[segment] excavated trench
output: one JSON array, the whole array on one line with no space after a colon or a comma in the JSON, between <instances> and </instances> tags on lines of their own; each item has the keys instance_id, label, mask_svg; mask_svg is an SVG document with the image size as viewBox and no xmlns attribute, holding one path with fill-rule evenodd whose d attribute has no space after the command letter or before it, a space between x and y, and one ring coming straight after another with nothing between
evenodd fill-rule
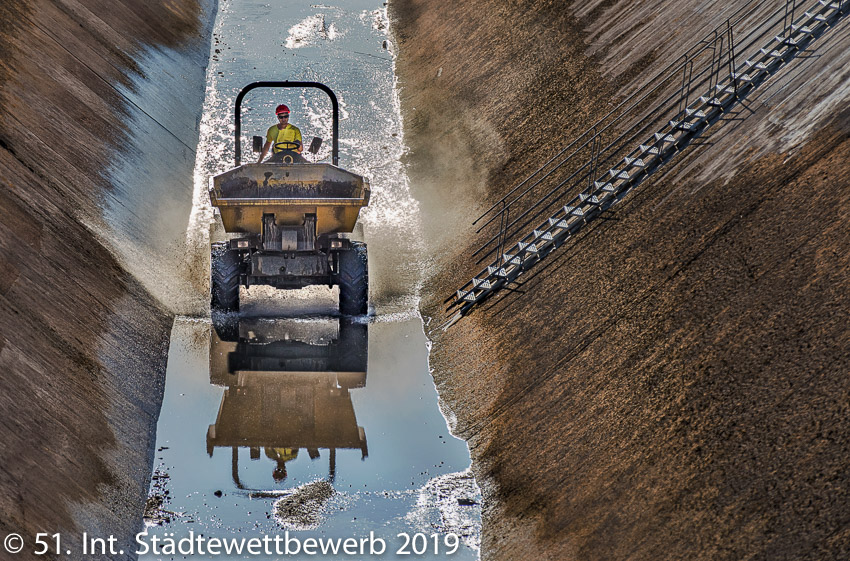
<instances>
[{"instance_id":1,"label":"excavated trench","mask_svg":"<svg viewBox=\"0 0 850 561\"><path fill-rule=\"evenodd\" d=\"M478 500L452 493L470 481L458 459L411 474L392 448L410 446L407 424L382 430L394 412L366 413L390 391L400 416L417 410L420 394L396 387L398 370L417 371L416 386L432 392L426 353L454 432L467 439L483 497L482 559L756 559L845 558L850 554L847 475L850 338L848 194L850 42L846 19L714 130L704 146L689 148L661 174L644 184L524 286L443 332L438 330L442 300L476 271L464 256L477 213L607 112L610 104L692 45L693 37L722 22L741 2L536 2L518 7L494 1L393 0L389 5L404 126L378 103L357 108L388 124L365 142L344 145L354 168L389 186L403 145L411 193L372 210L366 225L400 224L405 244L394 229L368 228L370 247L401 248L369 256L379 282L373 321L351 330L332 314L334 295L278 302L270 295L248 298L242 359L256 365L283 355L325 369L328 361L355 360L339 341L368 328L368 381L288 386L219 383L209 357L218 344L205 321L205 214L198 182L227 159L196 159L199 130L208 153L228 151L227 96L203 91L210 52L223 67L211 76L227 83L225 64L252 48L280 49L303 63L301 78L321 79L325 60L310 48L337 45L348 8L311 5L292 27L230 43L212 35L213 15L233 3L198 2L31 0L0 5L0 301L0 450L0 534L19 534L26 547L14 559L33 559L37 533L61 533L67 558L80 558L82 531L132 544L155 464L153 508L170 483L196 512L215 509L206 531L257 524L303 532L326 523L338 533L361 533L390 515L414 528L470 522L428 506L443 496L468 509ZM237 390L262 387L262 393L327 403L343 430L338 453L313 444L294 457L282 446L256 444L225 458L226 419L239 415ZM167 391L161 424L205 417L203 431L183 433L180 446L156 445L154 429ZM389 53L372 43L357 68L388 64ZM326 126L310 101L299 97L308 126ZM451 437L438 413L429 436ZM356 503L366 505L360 527L347 517ZM166 365L184 374L165 390ZM432 346L426 344L416 309L421 304ZM267 321L279 313L311 316L305 320ZM362 461L361 430L365 428L369 457ZM373 464L391 466L375 483ZM274 8L258 4L256 13L269 19ZM168 463L181 447L189 461ZM258 519L254 506L274 502ZM359 24L371 29L373 7ZM366 490L339 493L343 483ZM193 475L205 491L190 490Z\"/></svg>"}]
</instances>

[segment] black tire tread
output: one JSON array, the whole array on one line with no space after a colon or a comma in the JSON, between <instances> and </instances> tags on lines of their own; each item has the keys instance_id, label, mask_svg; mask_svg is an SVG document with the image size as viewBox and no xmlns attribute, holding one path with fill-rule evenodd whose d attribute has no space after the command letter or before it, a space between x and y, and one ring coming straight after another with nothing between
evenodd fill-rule
<instances>
[{"instance_id":1,"label":"black tire tread","mask_svg":"<svg viewBox=\"0 0 850 561\"><path fill-rule=\"evenodd\" d=\"M211 309L226 312L234 312L239 310L239 277L241 265L241 260L239 252L228 248L226 243L214 243L211 249Z\"/></svg>"},{"instance_id":2,"label":"black tire tread","mask_svg":"<svg viewBox=\"0 0 850 561\"><path fill-rule=\"evenodd\" d=\"M351 249L339 253L339 272L338 276L339 294L339 305L340 313L344 315L365 315L368 311L368 261L366 244L361 242L351 242Z\"/></svg>"},{"instance_id":3,"label":"black tire tread","mask_svg":"<svg viewBox=\"0 0 850 561\"><path fill-rule=\"evenodd\" d=\"M355 319L344 319L340 320L339 336L336 342L336 356L335 367L338 372L358 373L367 371L368 351L368 324ZM352 388L365 386L365 379L347 377L344 384L342 379L338 380L341 386Z\"/></svg>"}]
</instances>

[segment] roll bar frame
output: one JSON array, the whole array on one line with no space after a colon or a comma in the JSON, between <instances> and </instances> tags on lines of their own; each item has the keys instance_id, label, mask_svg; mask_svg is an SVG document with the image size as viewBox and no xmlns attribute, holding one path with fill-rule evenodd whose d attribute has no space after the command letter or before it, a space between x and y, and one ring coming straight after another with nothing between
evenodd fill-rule
<instances>
[{"instance_id":1,"label":"roll bar frame","mask_svg":"<svg viewBox=\"0 0 850 561\"><path fill-rule=\"evenodd\" d=\"M332 162L334 166L338 166L339 103L333 91L327 86L319 82L296 81L260 81L249 84L242 89L237 96L235 102L234 120L235 124L235 164L238 168L241 164L241 107L242 101L246 94L257 88L314 88L322 90L329 96L332 106Z\"/></svg>"}]
</instances>

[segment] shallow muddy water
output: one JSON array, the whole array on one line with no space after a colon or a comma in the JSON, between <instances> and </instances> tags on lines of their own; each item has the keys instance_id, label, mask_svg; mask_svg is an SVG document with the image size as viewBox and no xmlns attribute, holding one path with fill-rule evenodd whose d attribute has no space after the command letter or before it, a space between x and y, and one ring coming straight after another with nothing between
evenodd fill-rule
<instances>
[{"instance_id":1,"label":"shallow muddy water","mask_svg":"<svg viewBox=\"0 0 850 561\"><path fill-rule=\"evenodd\" d=\"M188 531L221 538L282 535L287 530L298 539L368 537L371 532L387 541L389 549L404 545L404 535L424 534L430 542L458 537L459 548L452 558L476 559L480 495L468 470L469 456L465 443L453 437L438 409L437 398L426 364L426 342L418 319L381 321L380 317L360 323L335 317L283 318L241 318L239 342L223 342L206 321L183 318L175 323L170 351L166 394L159 423L152 502L164 501L148 513L149 534L160 538L189 536ZM442 558L431 550L420 558Z\"/></svg>"},{"instance_id":2,"label":"shallow muddy water","mask_svg":"<svg viewBox=\"0 0 850 561\"><path fill-rule=\"evenodd\" d=\"M206 193L208 177L233 166L233 101L245 84L262 80L322 81L333 89L340 100L340 166L370 178L372 189L371 204L360 213L369 250L370 312L365 318L340 318L336 311L336 291L322 288L283 292L257 286L242 292L241 310L234 329L217 332L206 315L179 317L174 324L169 353L165 395L157 430L156 461L146 515L148 552L141 559L183 558L193 537L192 558L212 540L229 540L229 547L247 547L246 539L266 540L259 550L215 554L223 560L260 557L353 558L477 559L480 528L480 493L470 472L468 446L450 434L428 367L428 345L417 309L419 285L425 265L418 212L399 159L404 150L385 7L379 2L349 1L341 5L282 6L246 0L222 1L216 24L196 169L195 202L187 233L187 245L200 261L208 259L210 211ZM307 143L314 134L326 139L318 161L330 161L330 103L321 91L297 90L255 90L243 101L243 161L257 161L250 151L250 134L262 135L272 123L274 106L286 102ZM367 539L356 548L330 553L346 539ZM310 539L317 540L317 553L305 552Z\"/></svg>"}]
</instances>

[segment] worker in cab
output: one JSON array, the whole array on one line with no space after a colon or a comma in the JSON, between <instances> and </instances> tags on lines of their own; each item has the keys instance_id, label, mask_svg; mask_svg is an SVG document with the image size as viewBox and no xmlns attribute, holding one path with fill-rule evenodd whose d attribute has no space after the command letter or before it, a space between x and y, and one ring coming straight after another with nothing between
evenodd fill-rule
<instances>
[{"instance_id":1,"label":"worker in cab","mask_svg":"<svg viewBox=\"0 0 850 561\"><path fill-rule=\"evenodd\" d=\"M266 140L259 159L257 163L261 163L271 148L272 156L269 162L292 163L303 163L307 161L300 155L303 149L301 132L298 127L289 123L290 110L286 105L280 104L275 111L278 123L269 128L266 135Z\"/></svg>"}]
</instances>

